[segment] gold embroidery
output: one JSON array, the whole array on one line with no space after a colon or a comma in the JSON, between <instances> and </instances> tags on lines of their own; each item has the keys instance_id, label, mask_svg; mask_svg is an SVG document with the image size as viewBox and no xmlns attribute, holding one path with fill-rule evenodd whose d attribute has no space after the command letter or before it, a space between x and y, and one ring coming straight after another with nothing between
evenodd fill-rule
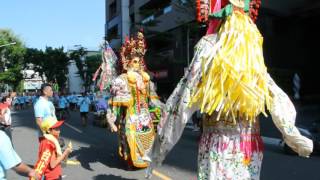
<instances>
[{"instance_id":1,"label":"gold embroidery","mask_svg":"<svg viewBox=\"0 0 320 180\"><path fill-rule=\"evenodd\" d=\"M49 150L45 150L42 155L39 162L36 167L35 171L39 174L43 174L44 168L45 168L47 163L48 163L49 159L51 156L51 152Z\"/></svg>"}]
</instances>

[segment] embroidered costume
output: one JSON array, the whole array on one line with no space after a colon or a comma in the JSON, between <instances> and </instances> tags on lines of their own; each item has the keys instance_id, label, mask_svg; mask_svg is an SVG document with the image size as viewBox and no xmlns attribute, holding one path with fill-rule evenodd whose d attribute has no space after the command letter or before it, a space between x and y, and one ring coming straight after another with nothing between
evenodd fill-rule
<instances>
[{"instance_id":1,"label":"embroidered costume","mask_svg":"<svg viewBox=\"0 0 320 180\"><path fill-rule=\"evenodd\" d=\"M119 154L126 162L127 160L129 166L133 166L139 168L144 168L148 166L148 162L145 162L146 155L150 150L154 140L155 133L149 107L160 107L161 103L158 99L158 97L154 89L154 86L150 79L150 77L145 71L145 67L143 58L146 50L144 37L142 32L139 31L136 38L127 39L120 52L123 73L114 80L111 87L111 96L109 103L112 107L112 111L108 111L107 118L113 131L118 131L119 137Z\"/></svg>"},{"instance_id":2,"label":"embroidered costume","mask_svg":"<svg viewBox=\"0 0 320 180\"><path fill-rule=\"evenodd\" d=\"M257 14L255 10L250 11L253 21L248 14L249 6L256 7L260 5L258 1L251 2L247 0L199 0L197 4L199 12L197 20L204 21L213 18L209 23L208 34L201 39L196 46L193 60L186 74L180 81L166 103L159 126L159 131L152 149L151 157L152 162L148 172L150 174L155 165L161 164L167 154L178 141L188 120L197 109L203 113L203 133L199 144L198 161L198 179L203 180L211 179L220 180L228 179L237 180L259 179L263 154L263 142L260 136L259 121L257 117L261 113L265 115L265 105L269 111L276 126L282 134L286 143L301 156L308 157L314 148L311 140L301 135L295 126L296 111L288 96L278 87L268 73L264 63L262 47L263 39L254 22Z\"/></svg>"}]
</instances>

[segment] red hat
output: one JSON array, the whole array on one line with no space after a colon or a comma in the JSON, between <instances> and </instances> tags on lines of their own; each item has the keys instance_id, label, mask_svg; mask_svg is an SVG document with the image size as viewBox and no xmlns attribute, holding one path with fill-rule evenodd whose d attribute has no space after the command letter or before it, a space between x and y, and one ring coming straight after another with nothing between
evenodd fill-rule
<instances>
[{"instance_id":1,"label":"red hat","mask_svg":"<svg viewBox=\"0 0 320 180\"><path fill-rule=\"evenodd\" d=\"M61 126L64 122L65 121L60 120L62 121L58 121L50 128L57 128Z\"/></svg>"},{"instance_id":2,"label":"red hat","mask_svg":"<svg viewBox=\"0 0 320 180\"><path fill-rule=\"evenodd\" d=\"M8 108L8 104L2 103L0 103L0 109L4 109Z\"/></svg>"}]
</instances>

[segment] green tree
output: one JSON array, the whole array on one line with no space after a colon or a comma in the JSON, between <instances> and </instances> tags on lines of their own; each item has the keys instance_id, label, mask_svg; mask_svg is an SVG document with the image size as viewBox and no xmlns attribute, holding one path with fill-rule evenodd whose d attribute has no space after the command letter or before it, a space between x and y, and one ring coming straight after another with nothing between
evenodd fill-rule
<instances>
[{"instance_id":1,"label":"green tree","mask_svg":"<svg viewBox=\"0 0 320 180\"><path fill-rule=\"evenodd\" d=\"M24 64L26 66L28 66L36 72L38 72L41 77L41 78L46 77L47 81L51 83L56 82L62 91L66 87L67 77L68 71L69 59L67 55L64 51L63 47L58 48L46 47L45 51L29 48L26 53Z\"/></svg>"},{"instance_id":2,"label":"green tree","mask_svg":"<svg viewBox=\"0 0 320 180\"><path fill-rule=\"evenodd\" d=\"M85 86L87 90L93 82L92 81L94 74L99 67L101 63L101 58L102 58L101 54L97 54L95 55L87 56L85 59L85 63L87 68L86 69Z\"/></svg>"},{"instance_id":3,"label":"green tree","mask_svg":"<svg viewBox=\"0 0 320 180\"><path fill-rule=\"evenodd\" d=\"M44 64L45 74L47 78L48 82L57 82L60 88L60 89L64 89L66 85L67 79L68 70L69 60L67 53L64 52L64 48L62 47L58 48L46 47L45 54L45 62Z\"/></svg>"},{"instance_id":4,"label":"green tree","mask_svg":"<svg viewBox=\"0 0 320 180\"><path fill-rule=\"evenodd\" d=\"M5 29L0 29L0 83L7 84L11 86L15 91L18 86L23 79L23 75L21 72L23 67L23 63L24 55L26 51L26 49L23 43L18 36L14 34L11 30ZM14 43L10 45L9 46L10 43Z\"/></svg>"},{"instance_id":5,"label":"green tree","mask_svg":"<svg viewBox=\"0 0 320 180\"><path fill-rule=\"evenodd\" d=\"M45 78L45 70L44 66L45 60L44 62L45 57L45 53L41 50L39 50L35 48L27 48L26 54L25 55L24 68L30 69L34 70L34 71L39 73L39 75L42 79L43 83L45 81L44 76Z\"/></svg>"}]
</instances>

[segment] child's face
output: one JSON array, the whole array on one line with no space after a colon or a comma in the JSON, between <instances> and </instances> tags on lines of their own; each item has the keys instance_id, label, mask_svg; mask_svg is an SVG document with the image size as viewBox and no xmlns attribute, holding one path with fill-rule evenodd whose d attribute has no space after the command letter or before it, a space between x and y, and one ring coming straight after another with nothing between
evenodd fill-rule
<instances>
[{"instance_id":1,"label":"child's face","mask_svg":"<svg viewBox=\"0 0 320 180\"><path fill-rule=\"evenodd\" d=\"M52 128L51 130L51 134L57 138L59 138L60 132L60 127L56 128Z\"/></svg>"}]
</instances>

